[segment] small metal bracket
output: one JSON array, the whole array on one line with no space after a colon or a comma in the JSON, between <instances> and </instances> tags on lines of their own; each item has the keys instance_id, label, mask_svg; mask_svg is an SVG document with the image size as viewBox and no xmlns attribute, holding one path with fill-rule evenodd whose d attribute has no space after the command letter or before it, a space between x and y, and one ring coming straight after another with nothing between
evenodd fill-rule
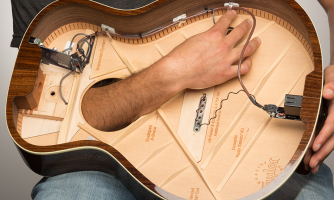
<instances>
[{"instance_id":1,"label":"small metal bracket","mask_svg":"<svg viewBox=\"0 0 334 200\"><path fill-rule=\"evenodd\" d=\"M186 14L183 14L173 19L173 23L177 22L178 21L182 21L186 18Z\"/></svg>"},{"instance_id":2,"label":"small metal bracket","mask_svg":"<svg viewBox=\"0 0 334 200\"><path fill-rule=\"evenodd\" d=\"M241 6L237 3L231 2L227 3L226 4L225 2L224 7L228 6L229 8L226 10L228 11L232 9L234 7L239 7Z\"/></svg>"},{"instance_id":3,"label":"small metal bracket","mask_svg":"<svg viewBox=\"0 0 334 200\"><path fill-rule=\"evenodd\" d=\"M206 93L204 93L200 100L198 108L196 111L197 113L194 126L193 131L196 132L196 133L200 131L201 126L204 115L205 110L207 101Z\"/></svg>"},{"instance_id":4,"label":"small metal bracket","mask_svg":"<svg viewBox=\"0 0 334 200\"><path fill-rule=\"evenodd\" d=\"M101 26L102 31L108 32L112 34L115 34L116 33L114 28L110 27L110 26L103 24Z\"/></svg>"}]
</instances>

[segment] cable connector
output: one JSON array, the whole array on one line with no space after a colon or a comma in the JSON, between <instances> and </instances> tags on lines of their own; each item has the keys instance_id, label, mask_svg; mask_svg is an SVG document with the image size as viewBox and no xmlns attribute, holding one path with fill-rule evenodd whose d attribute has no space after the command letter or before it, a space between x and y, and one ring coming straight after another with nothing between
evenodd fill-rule
<instances>
[{"instance_id":1,"label":"cable connector","mask_svg":"<svg viewBox=\"0 0 334 200\"><path fill-rule=\"evenodd\" d=\"M276 115L278 107L276 105L270 104L269 105L265 105L263 108L263 110L267 112L268 114L275 113Z\"/></svg>"},{"instance_id":2,"label":"cable connector","mask_svg":"<svg viewBox=\"0 0 334 200\"><path fill-rule=\"evenodd\" d=\"M232 9L234 7L239 7L241 6L237 3L231 2L227 3L226 4L225 2L224 7L228 7L226 6L230 7L226 10L228 11Z\"/></svg>"},{"instance_id":3,"label":"cable connector","mask_svg":"<svg viewBox=\"0 0 334 200\"><path fill-rule=\"evenodd\" d=\"M254 96L252 95L250 95L249 98L252 103L256 106L262 109L263 109L263 106L257 102Z\"/></svg>"}]
</instances>

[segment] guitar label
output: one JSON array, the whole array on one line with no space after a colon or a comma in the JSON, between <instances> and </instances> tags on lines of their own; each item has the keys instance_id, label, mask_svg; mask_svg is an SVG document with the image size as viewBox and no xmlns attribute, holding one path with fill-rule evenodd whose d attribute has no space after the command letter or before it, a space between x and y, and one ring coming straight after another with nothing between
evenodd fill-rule
<instances>
[{"instance_id":1,"label":"guitar label","mask_svg":"<svg viewBox=\"0 0 334 200\"><path fill-rule=\"evenodd\" d=\"M189 200L198 200L200 191L200 188L191 188L191 191Z\"/></svg>"},{"instance_id":2,"label":"guitar label","mask_svg":"<svg viewBox=\"0 0 334 200\"><path fill-rule=\"evenodd\" d=\"M156 132L157 128L152 126L153 125L149 125L149 127L148 131L146 135L147 136L145 142L154 142L155 136L156 136Z\"/></svg>"},{"instance_id":3,"label":"guitar label","mask_svg":"<svg viewBox=\"0 0 334 200\"><path fill-rule=\"evenodd\" d=\"M212 119L210 126L210 131L208 139L208 143L211 143L212 141L212 137L214 136L216 137L218 133L220 117L221 117L221 110L216 114L218 115L216 119ZM219 92L215 94L217 95L216 96L214 104L214 111L216 111L218 107L219 106L220 106L219 102L220 92ZM216 125L216 121L217 119L217 123Z\"/></svg>"},{"instance_id":4,"label":"guitar label","mask_svg":"<svg viewBox=\"0 0 334 200\"><path fill-rule=\"evenodd\" d=\"M98 71L99 71L101 64L101 63L103 56L104 50L105 52L106 39L104 38L103 40L102 47L100 51L100 53L98 63L96 69Z\"/></svg>"},{"instance_id":5,"label":"guitar label","mask_svg":"<svg viewBox=\"0 0 334 200\"><path fill-rule=\"evenodd\" d=\"M255 180L259 186L260 184L262 189L264 187L274 180L283 169L279 164L280 159L275 160L271 158L269 160L262 163L260 163L255 171Z\"/></svg>"},{"instance_id":6,"label":"guitar label","mask_svg":"<svg viewBox=\"0 0 334 200\"><path fill-rule=\"evenodd\" d=\"M241 128L240 131L239 135L235 135L233 140L233 144L231 149L235 151L236 151L236 157L240 156L242 150L242 146L244 141L246 138L249 131L249 127L247 130L245 128Z\"/></svg>"}]
</instances>

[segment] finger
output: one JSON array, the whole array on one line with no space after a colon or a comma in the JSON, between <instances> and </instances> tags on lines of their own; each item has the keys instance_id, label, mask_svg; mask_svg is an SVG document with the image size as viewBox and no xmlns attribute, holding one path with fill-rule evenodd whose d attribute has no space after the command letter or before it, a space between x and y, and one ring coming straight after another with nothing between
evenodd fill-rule
<instances>
[{"instance_id":1,"label":"finger","mask_svg":"<svg viewBox=\"0 0 334 200\"><path fill-rule=\"evenodd\" d=\"M316 152L320 149L323 144L333 135L334 131L334 108L333 101L332 101L329 107L328 111L328 115L324 125L315 140L313 146L312 144L312 149Z\"/></svg>"},{"instance_id":2,"label":"finger","mask_svg":"<svg viewBox=\"0 0 334 200\"><path fill-rule=\"evenodd\" d=\"M329 65L325 70L325 84L323 92L323 97L328 100L330 100L334 99L334 65Z\"/></svg>"},{"instance_id":3,"label":"finger","mask_svg":"<svg viewBox=\"0 0 334 200\"><path fill-rule=\"evenodd\" d=\"M314 138L315 138L314 135L313 135L310 142L310 145L309 145L304 158L305 169L308 171L310 170L310 168L309 164L313 153L312 150L312 144L313 146Z\"/></svg>"},{"instance_id":4,"label":"finger","mask_svg":"<svg viewBox=\"0 0 334 200\"><path fill-rule=\"evenodd\" d=\"M309 163L312 155L312 150L311 149L307 149L304 159L305 170L308 171L310 171Z\"/></svg>"},{"instance_id":5,"label":"finger","mask_svg":"<svg viewBox=\"0 0 334 200\"><path fill-rule=\"evenodd\" d=\"M261 39L257 37L252 40L251 40L246 49L243 58L248 57L252 55L258 48L261 44ZM244 47L243 45L242 47L238 47L233 49L230 56L229 55L229 59L231 59L231 63L233 63L238 60L240 59L241 54Z\"/></svg>"},{"instance_id":6,"label":"finger","mask_svg":"<svg viewBox=\"0 0 334 200\"><path fill-rule=\"evenodd\" d=\"M211 29L212 30L216 30L223 35L225 34L232 21L236 18L237 14L235 10L232 10L228 12L221 17Z\"/></svg>"},{"instance_id":7,"label":"finger","mask_svg":"<svg viewBox=\"0 0 334 200\"><path fill-rule=\"evenodd\" d=\"M310 167L312 168L316 168L319 164L319 163L323 162L326 157L331 153L334 147L334 136L332 135L320 149L315 153L313 155L311 158L310 163Z\"/></svg>"},{"instance_id":8,"label":"finger","mask_svg":"<svg viewBox=\"0 0 334 200\"><path fill-rule=\"evenodd\" d=\"M245 35L251 29L252 23L249 19L246 19L240 24L232 30L232 32L228 35L226 37L227 40L230 45L235 46Z\"/></svg>"},{"instance_id":9,"label":"finger","mask_svg":"<svg viewBox=\"0 0 334 200\"><path fill-rule=\"evenodd\" d=\"M320 165L324 162L320 162L316 167L311 169L311 172L315 174L316 173L318 172Z\"/></svg>"},{"instance_id":10,"label":"finger","mask_svg":"<svg viewBox=\"0 0 334 200\"><path fill-rule=\"evenodd\" d=\"M252 65L252 58L251 56L247 58L246 58L242 64L241 63L241 67L240 71L241 75L248 73ZM238 65L232 65L229 71L229 75L230 77L234 77L237 76L238 72Z\"/></svg>"}]
</instances>

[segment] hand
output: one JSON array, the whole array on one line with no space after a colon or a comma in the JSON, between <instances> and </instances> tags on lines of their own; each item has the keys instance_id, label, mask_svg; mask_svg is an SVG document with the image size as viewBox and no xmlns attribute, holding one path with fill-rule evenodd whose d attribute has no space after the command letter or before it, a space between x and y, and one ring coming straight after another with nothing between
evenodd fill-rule
<instances>
[{"instance_id":1,"label":"hand","mask_svg":"<svg viewBox=\"0 0 334 200\"><path fill-rule=\"evenodd\" d=\"M239 60L243 46L235 48L234 46L248 33L252 26L252 22L249 20L245 20L239 25L228 35L226 35L227 30L231 23L236 17L236 12L232 10L223 15L215 25L207 31L190 38L176 48L164 58L170 63L168 65L176 79L183 89L187 88L196 89L206 88L223 83L232 78L237 76L238 66L232 64ZM244 57L247 57L242 64L241 70L241 74L245 74L249 71L252 64L252 58L250 57L257 49L261 45L261 40L258 38L254 38L249 44L245 52Z\"/></svg>"},{"instance_id":2,"label":"hand","mask_svg":"<svg viewBox=\"0 0 334 200\"><path fill-rule=\"evenodd\" d=\"M329 101L328 116L323 127L318 136L314 139L314 143L309 146L314 151L313 156L310 148L305 157L304 162L307 167L311 167L306 170L312 169L310 170L314 173L318 172L319 167L327 157L334 149L334 99L334 65L329 65L325 70L325 84L323 92L323 97Z\"/></svg>"}]
</instances>

